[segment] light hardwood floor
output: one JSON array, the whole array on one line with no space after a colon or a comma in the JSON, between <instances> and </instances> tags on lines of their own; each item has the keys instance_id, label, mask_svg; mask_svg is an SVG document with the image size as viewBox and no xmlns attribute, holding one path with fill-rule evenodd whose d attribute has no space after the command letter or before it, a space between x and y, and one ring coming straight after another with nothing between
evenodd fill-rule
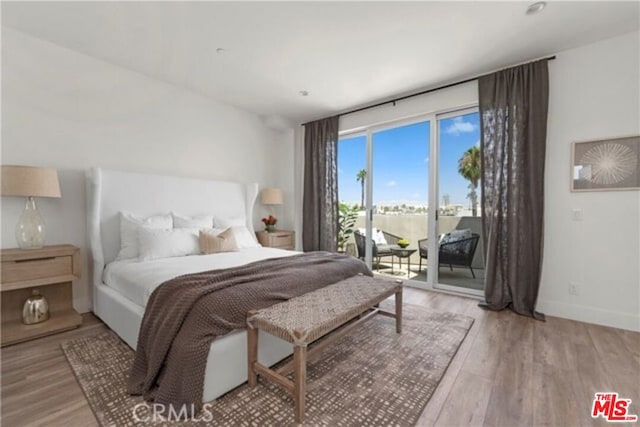
<instances>
[{"instance_id":1,"label":"light hardwood floor","mask_svg":"<svg viewBox=\"0 0 640 427\"><path fill-rule=\"evenodd\" d=\"M550 317L544 323L506 312L487 312L477 307L477 300L456 296L406 288L404 294L405 303L423 306L429 310L454 312L474 317L476 321L420 418L418 426L481 426L544 426L606 425L602 419L594 421L590 416L593 393L601 391L616 391L623 397L633 399L631 411L640 415L640 334L621 330ZM101 332L107 328L91 314L84 316L83 326L79 329L8 347L2 349L1 405L3 426L96 426L96 421L59 346L64 341Z\"/></svg>"}]
</instances>

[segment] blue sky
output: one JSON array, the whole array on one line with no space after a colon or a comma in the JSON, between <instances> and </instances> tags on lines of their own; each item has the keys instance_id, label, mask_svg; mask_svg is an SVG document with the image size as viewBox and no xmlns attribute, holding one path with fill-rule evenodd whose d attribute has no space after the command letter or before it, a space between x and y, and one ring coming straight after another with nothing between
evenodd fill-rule
<instances>
[{"instance_id":1,"label":"blue sky","mask_svg":"<svg viewBox=\"0 0 640 427\"><path fill-rule=\"evenodd\" d=\"M374 204L391 205L404 203L427 205L428 189L429 148L430 122L422 122L406 126L380 131L373 134L373 194ZM439 121L441 139L440 154L440 204L444 194L449 194L451 203L469 206L468 193L468 182L457 173L458 160L467 149L479 143L479 118L477 112ZM357 171L365 168L366 158L366 136L340 139L338 147L338 169L339 197L341 201L352 203L360 203L361 185L356 180Z\"/></svg>"}]
</instances>

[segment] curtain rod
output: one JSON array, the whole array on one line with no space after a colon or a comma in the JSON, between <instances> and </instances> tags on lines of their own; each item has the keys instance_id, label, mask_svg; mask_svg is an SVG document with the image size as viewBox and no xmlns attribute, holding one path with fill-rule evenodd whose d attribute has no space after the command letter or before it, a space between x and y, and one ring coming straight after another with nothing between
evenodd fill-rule
<instances>
[{"instance_id":1,"label":"curtain rod","mask_svg":"<svg viewBox=\"0 0 640 427\"><path fill-rule=\"evenodd\" d=\"M438 87L425 90L415 93L396 98L370 105L351 110L338 114L338 117L358 112L392 103L395 105L396 102L433 92L463 84L473 81L477 80L488 75L492 74L494 72L480 75L460 81L448 84ZM544 58L540 58L551 61L556 59L556 55ZM303 126L311 123L316 120L304 123Z\"/></svg>"}]
</instances>

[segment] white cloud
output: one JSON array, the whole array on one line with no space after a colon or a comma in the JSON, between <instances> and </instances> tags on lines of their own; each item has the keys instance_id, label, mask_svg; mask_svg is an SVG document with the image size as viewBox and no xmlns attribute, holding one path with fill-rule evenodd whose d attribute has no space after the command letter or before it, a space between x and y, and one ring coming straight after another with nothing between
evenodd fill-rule
<instances>
[{"instance_id":1,"label":"white cloud","mask_svg":"<svg viewBox=\"0 0 640 427\"><path fill-rule=\"evenodd\" d=\"M428 164L429 162L429 157L427 157L429 156L425 157L424 162L424 164Z\"/></svg>"},{"instance_id":2,"label":"white cloud","mask_svg":"<svg viewBox=\"0 0 640 427\"><path fill-rule=\"evenodd\" d=\"M444 132L448 134L457 135L463 133L467 133L472 132L477 128L473 123L465 121L462 117L454 117L452 124L447 127Z\"/></svg>"},{"instance_id":3,"label":"white cloud","mask_svg":"<svg viewBox=\"0 0 640 427\"><path fill-rule=\"evenodd\" d=\"M388 181L386 184L387 187L394 187L398 184L397 183L395 180L390 180L392 181Z\"/></svg>"}]
</instances>

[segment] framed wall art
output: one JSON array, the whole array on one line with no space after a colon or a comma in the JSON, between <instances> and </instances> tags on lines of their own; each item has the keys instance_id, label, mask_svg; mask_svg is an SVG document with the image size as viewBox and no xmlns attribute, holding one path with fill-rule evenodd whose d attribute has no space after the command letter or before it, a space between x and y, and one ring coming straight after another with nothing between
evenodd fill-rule
<instances>
[{"instance_id":1,"label":"framed wall art","mask_svg":"<svg viewBox=\"0 0 640 427\"><path fill-rule=\"evenodd\" d=\"M572 143L571 190L576 192L585 191L640 190L640 136L626 137L596 140L592 141L576 142Z\"/></svg>"}]
</instances>

